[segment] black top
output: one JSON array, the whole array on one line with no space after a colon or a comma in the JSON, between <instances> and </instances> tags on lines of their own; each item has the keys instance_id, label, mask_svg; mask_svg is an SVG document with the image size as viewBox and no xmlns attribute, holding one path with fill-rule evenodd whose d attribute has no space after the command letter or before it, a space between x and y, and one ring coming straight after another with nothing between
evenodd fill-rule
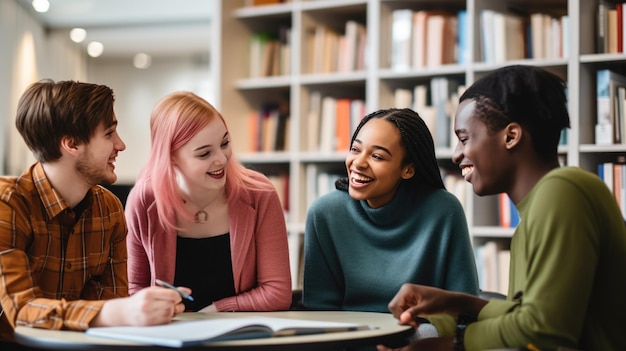
<instances>
[{"instance_id":1,"label":"black top","mask_svg":"<svg viewBox=\"0 0 626 351\"><path fill-rule=\"evenodd\" d=\"M183 286L191 288L194 301L183 299L187 311L197 311L223 298L235 295L234 282L232 268L230 244L230 235L228 233L218 236L198 239L177 237L177 245L176 264L174 286Z\"/></svg>"}]
</instances>

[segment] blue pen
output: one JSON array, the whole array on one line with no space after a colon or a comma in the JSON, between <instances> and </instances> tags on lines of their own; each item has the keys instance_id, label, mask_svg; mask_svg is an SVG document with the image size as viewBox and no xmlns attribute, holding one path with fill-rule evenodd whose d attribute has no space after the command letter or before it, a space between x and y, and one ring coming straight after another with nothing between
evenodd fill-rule
<instances>
[{"instance_id":1,"label":"blue pen","mask_svg":"<svg viewBox=\"0 0 626 351\"><path fill-rule=\"evenodd\" d=\"M182 297L191 301L194 301L193 297L190 295L184 292L172 285L159 279L156 279L156 284L161 286L164 287L172 289L178 292Z\"/></svg>"}]
</instances>

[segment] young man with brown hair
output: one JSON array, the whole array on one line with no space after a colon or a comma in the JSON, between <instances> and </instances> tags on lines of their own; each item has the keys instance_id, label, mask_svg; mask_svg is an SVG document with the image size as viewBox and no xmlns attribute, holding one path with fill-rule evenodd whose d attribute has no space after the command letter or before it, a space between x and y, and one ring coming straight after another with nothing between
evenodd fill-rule
<instances>
[{"instance_id":1,"label":"young man with brown hair","mask_svg":"<svg viewBox=\"0 0 626 351\"><path fill-rule=\"evenodd\" d=\"M91 326L136 325L165 324L184 309L179 292L159 287L149 287L128 298L126 237L127 231L122 204L118 198L98 184L110 184L117 180L114 163L119 152L126 148L116 130L117 122L113 107L114 93L108 86L68 81L43 80L30 85L19 100L15 126L38 161L18 177L0 177L0 343L14 341L13 329L17 326L27 326L40 328L84 330Z\"/></svg>"}]
</instances>

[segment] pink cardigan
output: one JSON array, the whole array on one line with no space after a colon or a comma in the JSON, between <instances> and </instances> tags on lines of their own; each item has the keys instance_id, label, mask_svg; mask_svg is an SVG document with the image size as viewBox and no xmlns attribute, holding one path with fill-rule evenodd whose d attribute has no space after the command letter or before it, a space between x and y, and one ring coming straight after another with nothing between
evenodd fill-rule
<instances>
[{"instance_id":1,"label":"pink cardigan","mask_svg":"<svg viewBox=\"0 0 626 351\"><path fill-rule=\"evenodd\" d=\"M271 311L288 309L291 303L291 280L286 227L282 207L276 192L244 191L239 197L229 199L230 231L230 239L233 273L236 296L228 297L214 302L218 311ZM129 293L132 294L145 287L154 285L156 278L170 282L174 280L177 234L174 230L167 231L159 224L156 205L151 187L148 183L142 182L135 185L128 196L125 213L129 231L127 236ZM202 275L202 268L198 267L198 275Z\"/></svg>"}]
</instances>

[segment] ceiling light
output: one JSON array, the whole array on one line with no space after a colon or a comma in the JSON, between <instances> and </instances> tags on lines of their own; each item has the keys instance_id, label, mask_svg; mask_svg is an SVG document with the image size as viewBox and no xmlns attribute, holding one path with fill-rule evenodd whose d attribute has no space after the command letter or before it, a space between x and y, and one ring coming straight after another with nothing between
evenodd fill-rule
<instances>
[{"instance_id":1,"label":"ceiling light","mask_svg":"<svg viewBox=\"0 0 626 351\"><path fill-rule=\"evenodd\" d=\"M136 68L141 69L145 69L151 66L151 56L147 54L143 53L139 53L134 56L133 63Z\"/></svg>"},{"instance_id":2,"label":"ceiling light","mask_svg":"<svg viewBox=\"0 0 626 351\"><path fill-rule=\"evenodd\" d=\"M70 37L72 41L76 43L80 43L84 41L86 37L86 30L82 28L73 28L70 32Z\"/></svg>"},{"instance_id":3,"label":"ceiling light","mask_svg":"<svg viewBox=\"0 0 626 351\"><path fill-rule=\"evenodd\" d=\"M49 10L50 4L48 0L33 0L32 3L32 5L35 10L36 11L42 13L46 12Z\"/></svg>"},{"instance_id":4,"label":"ceiling light","mask_svg":"<svg viewBox=\"0 0 626 351\"><path fill-rule=\"evenodd\" d=\"M99 57L103 52L103 45L101 42L93 41L88 44L87 49L87 53L92 57Z\"/></svg>"}]
</instances>

